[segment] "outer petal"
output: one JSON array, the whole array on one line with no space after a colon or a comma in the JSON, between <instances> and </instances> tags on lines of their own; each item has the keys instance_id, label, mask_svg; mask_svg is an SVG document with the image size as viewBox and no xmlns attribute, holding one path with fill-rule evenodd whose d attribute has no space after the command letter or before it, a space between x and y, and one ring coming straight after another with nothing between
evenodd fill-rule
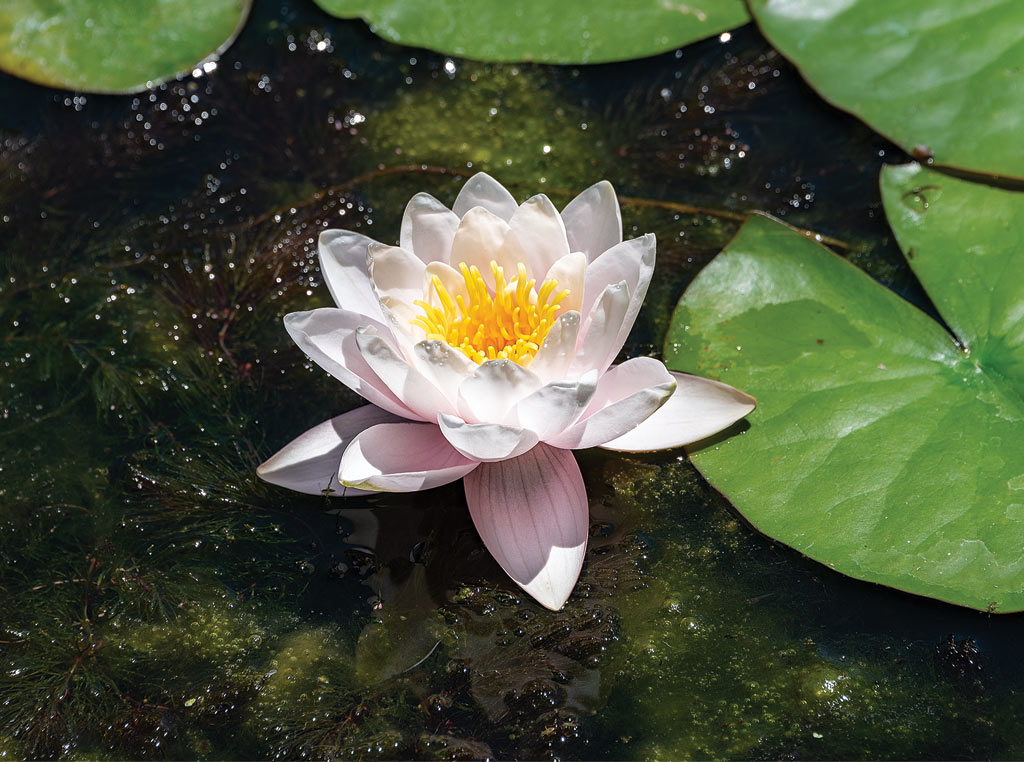
<instances>
[{"instance_id":1,"label":"outer petal","mask_svg":"<svg viewBox=\"0 0 1024 762\"><path fill-rule=\"evenodd\" d=\"M404 418L433 420L433 415L426 419L410 410L388 387L378 376L363 358L355 339L357 329L370 325L381 331L387 331L385 326L362 315L345 310L330 308L323 308L305 312L291 313L285 316L284 323L287 331L295 343L319 366L353 390L375 405Z\"/></svg>"},{"instance_id":2,"label":"outer petal","mask_svg":"<svg viewBox=\"0 0 1024 762\"><path fill-rule=\"evenodd\" d=\"M756 403L753 397L721 382L681 373L671 372L677 383L676 390L670 399L656 412L631 431L602 445L606 449L621 451L644 451L673 448L701 440L726 428L754 410Z\"/></svg>"},{"instance_id":3,"label":"outer petal","mask_svg":"<svg viewBox=\"0 0 1024 762\"><path fill-rule=\"evenodd\" d=\"M570 253L563 221L557 210L545 194L539 194L529 199L520 206L509 221L509 225L515 234L528 258L533 277L540 277L557 261Z\"/></svg>"},{"instance_id":4,"label":"outer petal","mask_svg":"<svg viewBox=\"0 0 1024 762\"><path fill-rule=\"evenodd\" d=\"M493 424L470 424L455 416L440 414L437 420L442 433L455 449L467 457L481 462L498 461L516 457L528 451L538 443L538 436L533 432L523 428Z\"/></svg>"},{"instance_id":5,"label":"outer petal","mask_svg":"<svg viewBox=\"0 0 1024 762\"><path fill-rule=\"evenodd\" d=\"M485 173L481 172L474 175L463 185L453 205L452 211L461 218L471 209L478 206L483 207L507 222L519 207L513 196L497 181Z\"/></svg>"},{"instance_id":6,"label":"outer petal","mask_svg":"<svg viewBox=\"0 0 1024 762\"><path fill-rule=\"evenodd\" d=\"M588 188L570 202L563 210L561 214L571 250L583 252L591 262L604 252L622 241L622 226L621 215L615 192L611 184L606 181L601 181Z\"/></svg>"},{"instance_id":7,"label":"outer petal","mask_svg":"<svg viewBox=\"0 0 1024 762\"><path fill-rule=\"evenodd\" d=\"M401 225L400 240L400 247L413 253L424 262L440 261L447 262L455 232L459 223L459 217L431 195L424 193L417 193L407 204Z\"/></svg>"},{"instance_id":8,"label":"outer petal","mask_svg":"<svg viewBox=\"0 0 1024 762\"><path fill-rule=\"evenodd\" d=\"M378 321L383 319L379 303L368 274L366 265L368 246L376 242L364 235L346 230L325 230L320 233L318 247L321 270L328 289L336 304L341 308L368 316Z\"/></svg>"},{"instance_id":9,"label":"outer petal","mask_svg":"<svg viewBox=\"0 0 1024 762\"><path fill-rule=\"evenodd\" d=\"M611 368L601 379L592 400L578 421L558 436L547 440L553 446L571 449L581 449L600 445L622 436L639 425L657 411L672 395L676 387L676 380L660 361L646 357L637 357Z\"/></svg>"},{"instance_id":10,"label":"outer petal","mask_svg":"<svg viewBox=\"0 0 1024 762\"><path fill-rule=\"evenodd\" d=\"M534 431L542 442L557 436L574 423L587 407L597 389L598 373L596 369L588 372L578 381L557 381L541 388L521 401L516 408L516 415L520 426Z\"/></svg>"},{"instance_id":11,"label":"outer petal","mask_svg":"<svg viewBox=\"0 0 1024 762\"><path fill-rule=\"evenodd\" d=\"M339 475L343 484L375 491L406 492L423 490L449 483L463 477L477 467L479 463L463 457L446 440L434 424L404 422L400 423L381 423L359 433L348 446L341 459Z\"/></svg>"},{"instance_id":12,"label":"outer petal","mask_svg":"<svg viewBox=\"0 0 1024 762\"><path fill-rule=\"evenodd\" d=\"M465 380L460 386L458 410L461 417L472 423L512 423L506 420L508 411L519 401L536 390L541 386L541 381L534 373L510 360L489 360L478 366L473 376Z\"/></svg>"},{"instance_id":13,"label":"outer petal","mask_svg":"<svg viewBox=\"0 0 1024 762\"><path fill-rule=\"evenodd\" d=\"M582 567L589 529L588 504L582 477L572 453L540 444L528 453L512 460L483 464L465 478L465 490L470 513L479 534L492 555L515 582L545 607L559 610L572 592Z\"/></svg>"},{"instance_id":14,"label":"outer petal","mask_svg":"<svg viewBox=\"0 0 1024 762\"><path fill-rule=\"evenodd\" d=\"M606 287L588 315L579 336L577 353L570 369L570 375L577 375L595 367L602 373L615 357L622 344L618 339L620 329L630 304L630 296L625 280Z\"/></svg>"},{"instance_id":15,"label":"outer petal","mask_svg":"<svg viewBox=\"0 0 1024 762\"><path fill-rule=\"evenodd\" d=\"M604 253L587 267L586 285L582 309L582 314L586 315L590 305L598 300L604 284L625 281L630 293L630 300L615 340L615 345L602 369L612 362L626 340L644 301L655 266L655 238L653 233L623 242Z\"/></svg>"},{"instance_id":16,"label":"outer petal","mask_svg":"<svg viewBox=\"0 0 1024 762\"><path fill-rule=\"evenodd\" d=\"M345 449L354 438L365 430L378 424L403 420L372 405L367 405L323 422L301 434L257 468L257 476L270 483L307 494L321 494L329 488L339 495L367 494L362 490L354 489L345 490L339 482L338 469Z\"/></svg>"},{"instance_id":17,"label":"outer petal","mask_svg":"<svg viewBox=\"0 0 1024 762\"><path fill-rule=\"evenodd\" d=\"M355 340L358 348L367 364L387 387L421 420L431 420L440 412L454 412L454 407L443 393L405 360L394 346L372 329L361 329L356 333Z\"/></svg>"}]
</instances>

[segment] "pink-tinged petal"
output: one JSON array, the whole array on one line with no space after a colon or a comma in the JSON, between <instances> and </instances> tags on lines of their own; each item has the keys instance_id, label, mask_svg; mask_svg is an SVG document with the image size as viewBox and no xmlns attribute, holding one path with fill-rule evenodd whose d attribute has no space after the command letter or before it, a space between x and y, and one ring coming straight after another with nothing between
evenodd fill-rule
<instances>
[{"instance_id":1,"label":"pink-tinged petal","mask_svg":"<svg viewBox=\"0 0 1024 762\"><path fill-rule=\"evenodd\" d=\"M369 245L376 242L364 235L346 230L325 230L319 235L318 250L321 270L328 289L336 304L343 309L368 316L378 321L382 320L381 309L367 271L367 253Z\"/></svg>"},{"instance_id":2,"label":"pink-tinged petal","mask_svg":"<svg viewBox=\"0 0 1024 762\"><path fill-rule=\"evenodd\" d=\"M591 262L604 252L622 242L622 224L620 210L615 192L611 184L606 181L600 181L584 191L570 202L561 213L570 247L574 251L582 251Z\"/></svg>"},{"instance_id":3,"label":"pink-tinged petal","mask_svg":"<svg viewBox=\"0 0 1024 762\"><path fill-rule=\"evenodd\" d=\"M547 440L550 445L568 449L582 449L600 445L627 434L655 413L671 396L676 387L676 380L660 361L646 357L637 357L611 368L601 378L592 400L577 422L558 436Z\"/></svg>"},{"instance_id":4,"label":"pink-tinged petal","mask_svg":"<svg viewBox=\"0 0 1024 762\"><path fill-rule=\"evenodd\" d=\"M417 193L407 204L401 225L400 238L400 246L407 251L414 253L419 259L426 263L437 261L447 262L455 232L459 224L459 217L431 195L424 193Z\"/></svg>"},{"instance_id":5,"label":"pink-tinged petal","mask_svg":"<svg viewBox=\"0 0 1024 762\"><path fill-rule=\"evenodd\" d=\"M516 415L520 426L534 431L542 442L558 435L572 425L588 406L597 388L598 373L595 369L586 373L577 381L557 381L541 388L521 401L516 407Z\"/></svg>"},{"instance_id":6,"label":"pink-tinged petal","mask_svg":"<svg viewBox=\"0 0 1024 762\"><path fill-rule=\"evenodd\" d=\"M417 370L411 366L393 345L377 332L372 329L361 329L356 332L355 342L366 363L389 389L412 411L422 420L433 420L439 412L454 412L454 407L440 390Z\"/></svg>"},{"instance_id":7,"label":"pink-tinged petal","mask_svg":"<svg viewBox=\"0 0 1024 762\"><path fill-rule=\"evenodd\" d=\"M560 380L566 378L567 371L575 356L581 320L579 311L570 311L560 315L548 333L541 347L529 365L529 369L543 381Z\"/></svg>"},{"instance_id":8,"label":"pink-tinged petal","mask_svg":"<svg viewBox=\"0 0 1024 762\"><path fill-rule=\"evenodd\" d=\"M622 345L618 340L619 331L630 304L630 295L625 280L606 287L596 302L585 320L577 342L577 351L569 372L573 377L593 368L603 372L615 357Z\"/></svg>"},{"instance_id":9,"label":"pink-tinged petal","mask_svg":"<svg viewBox=\"0 0 1024 762\"><path fill-rule=\"evenodd\" d=\"M528 453L515 459L483 464L465 478L465 489L469 510L475 526L489 552L516 583L546 608L557 610L562 607L574 588L583 564L589 529L589 507L582 475L571 452L540 444Z\"/></svg>"},{"instance_id":10,"label":"pink-tinged petal","mask_svg":"<svg viewBox=\"0 0 1024 762\"><path fill-rule=\"evenodd\" d=\"M587 262L586 255L581 252L573 252L557 260L549 269L543 278L538 278L538 284L550 279L558 283L558 291L566 290L570 293L560 302L560 312L573 311L579 311L583 302Z\"/></svg>"},{"instance_id":11,"label":"pink-tinged petal","mask_svg":"<svg viewBox=\"0 0 1024 762\"><path fill-rule=\"evenodd\" d=\"M653 233L623 242L602 254L588 266L586 274L586 285L581 311L585 316L599 297L605 284L625 281L630 293L630 301L618 333L614 350L606 360L609 365L626 340L641 308L654 270L656 242Z\"/></svg>"},{"instance_id":12,"label":"pink-tinged petal","mask_svg":"<svg viewBox=\"0 0 1024 762\"><path fill-rule=\"evenodd\" d=\"M459 388L458 412L461 417L472 423L515 423L506 415L516 403L539 388L542 382L533 372L510 360L499 359L486 361L478 366L474 374L463 382Z\"/></svg>"},{"instance_id":13,"label":"pink-tinged petal","mask_svg":"<svg viewBox=\"0 0 1024 762\"><path fill-rule=\"evenodd\" d=\"M497 181L485 173L480 172L474 175L467 181L460 191L453 205L452 210L458 217L463 218L469 210L475 207L483 207L507 222L519 207L513 196Z\"/></svg>"},{"instance_id":14,"label":"pink-tinged petal","mask_svg":"<svg viewBox=\"0 0 1024 762\"><path fill-rule=\"evenodd\" d=\"M414 351L416 368L441 391L452 404L453 408L457 409L458 393L461 384L475 373L478 366L464 354L446 343L438 340L426 340L415 344Z\"/></svg>"},{"instance_id":15,"label":"pink-tinged petal","mask_svg":"<svg viewBox=\"0 0 1024 762\"><path fill-rule=\"evenodd\" d=\"M285 328L293 340L316 364L373 404L399 416L412 419L433 420L433 414L428 419L414 413L396 396L365 361L356 342L356 330L362 327L371 326L382 332L388 331L384 325L365 316L345 310L330 308L322 308L305 312L290 313L284 317Z\"/></svg>"},{"instance_id":16,"label":"pink-tinged petal","mask_svg":"<svg viewBox=\"0 0 1024 762\"><path fill-rule=\"evenodd\" d=\"M339 481L338 472L343 453L357 435L378 424L395 422L401 419L372 405L367 405L318 424L293 440L257 468L257 474L263 481L306 494L323 494L325 490L333 490L332 494L349 496L366 493L362 490L344 488Z\"/></svg>"},{"instance_id":17,"label":"pink-tinged petal","mask_svg":"<svg viewBox=\"0 0 1024 762\"><path fill-rule=\"evenodd\" d=\"M366 266L377 295L383 303L399 302L411 307L415 301L422 298L425 265L418 257L402 248L375 243L368 248Z\"/></svg>"},{"instance_id":18,"label":"pink-tinged petal","mask_svg":"<svg viewBox=\"0 0 1024 762\"><path fill-rule=\"evenodd\" d=\"M438 417L438 425L443 435L453 447L468 458L483 462L498 461L519 456L536 446L539 440L534 432L522 428L497 424L471 424L456 416L441 414Z\"/></svg>"},{"instance_id":19,"label":"pink-tinged petal","mask_svg":"<svg viewBox=\"0 0 1024 762\"><path fill-rule=\"evenodd\" d=\"M753 411L756 405L754 398L724 383L686 374L670 372L677 384L676 390L664 405L629 433L600 445L606 449L621 451L645 451L674 448L701 440L726 428Z\"/></svg>"},{"instance_id":20,"label":"pink-tinged petal","mask_svg":"<svg viewBox=\"0 0 1024 762\"><path fill-rule=\"evenodd\" d=\"M367 429L356 436L341 457L339 476L344 485L374 491L405 492L424 490L452 482L465 476L480 464L463 457L444 438L437 426L429 423L382 423Z\"/></svg>"},{"instance_id":21,"label":"pink-tinged petal","mask_svg":"<svg viewBox=\"0 0 1024 762\"><path fill-rule=\"evenodd\" d=\"M509 225L521 244L529 262L531 275L536 278L547 272L552 265L570 252L563 221L557 210L546 195L540 194L529 199L520 206L509 221Z\"/></svg>"}]
</instances>

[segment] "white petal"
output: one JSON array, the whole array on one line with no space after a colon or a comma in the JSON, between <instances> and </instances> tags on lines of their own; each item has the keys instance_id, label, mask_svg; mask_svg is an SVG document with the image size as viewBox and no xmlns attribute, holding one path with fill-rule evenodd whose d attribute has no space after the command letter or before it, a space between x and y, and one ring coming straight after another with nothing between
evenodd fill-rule
<instances>
[{"instance_id":1,"label":"white petal","mask_svg":"<svg viewBox=\"0 0 1024 762\"><path fill-rule=\"evenodd\" d=\"M486 209L478 207L466 213L455 234L451 254L451 263L454 268L463 262L470 266L476 266L484 276L486 282L493 287L494 282L490 266L492 260L504 269L506 279L514 275L517 264L516 260L507 259L503 245L510 229L507 223Z\"/></svg>"},{"instance_id":2,"label":"white petal","mask_svg":"<svg viewBox=\"0 0 1024 762\"><path fill-rule=\"evenodd\" d=\"M463 457L446 441L437 426L429 423L400 423L383 423L367 429L358 435L345 450L340 465L340 478L345 485L375 491L406 492L423 490L449 483L463 477L480 464Z\"/></svg>"},{"instance_id":3,"label":"white petal","mask_svg":"<svg viewBox=\"0 0 1024 762\"><path fill-rule=\"evenodd\" d=\"M630 302L622 321L615 346L602 370L612 362L626 340L644 301L654 269L656 242L653 233L623 242L602 254L587 267L585 293L581 310L584 316L600 296L604 284L625 282L630 292Z\"/></svg>"},{"instance_id":4,"label":"white petal","mask_svg":"<svg viewBox=\"0 0 1024 762\"><path fill-rule=\"evenodd\" d=\"M404 304L411 308L415 300L422 299L425 265L418 257L402 248L375 243L369 247L367 257L367 269L376 292L381 301L387 305L390 301L396 301Z\"/></svg>"},{"instance_id":5,"label":"white petal","mask_svg":"<svg viewBox=\"0 0 1024 762\"><path fill-rule=\"evenodd\" d=\"M326 489L334 490L332 494L349 496L366 493L362 490L345 488L339 483L338 470L345 449L356 436L365 430L380 423L400 421L401 419L372 405L367 405L318 424L297 437L257 468L257 476L270 483L307 494L323 494Z\"/></svg>"},{"instance_id":6,"label":"white petal","mask_svg":"<svg viewBox=\"0 0 1024 762\"><path fill-rule=\"evenodd\" d=\"M541 441L557 436L575 422L588 406L597 388L598 374L597 370L590 370L579 381L559 381L546 385L521 401L516 407L516 414L519 425L535 432Z\"/></svg>"},{"instance_id":7,"label":"white petal","mask_svg":"<svg viewBox=\"0 0 1024 762\"><path fill-rule=\"evenodd\" d=\"M581 252L573 252L557 260L549 269L543 278L538 278L538 290L543 281L554 280L558 283L558 291L568 290L569 294L560 302L560 309L562 313L572 310L579 311L583 302L585 280L587 263L586 256Z\"/></svg>"},{"instance_id":8,"label":"white petal","mask_svg":"<svg viewBox=\"0 0 1024 762\"><path fill-rule=\"evenodd\" d=\"M672 448L698 441L721 431L753 411L756 404L754 398L728 385L712 380L686 374L671 372L677 383L676 391L662 407L629 433L605 443L603 448L620 451L643 451Z\"/></svg>"},{"instance_id":9,"label":"white petal","mask_svg":"<svg viewBox=\"0 0 1024 762\"><path fill-rule=\"evenodd\" d=\"M620 210L614 189L608 181L602 181L591 186L571 201L561 213L570 247L574 251L582 251L591 262L604 252L622 241L622 224Z\"/></svg>"},{"instance_id":10,"label":"white petal","mask_svg":"<svg viewBox=\"0 0 1024 762\"><path fill-rule=\"evenodd\" d=\"M473 376L463 381L459 389L459 415L471 423L514 423L506 419L506 414L516 403L541 386L540 379L531 371L510 360L499 359L486 361L478 366Z\"/></svg>"},{"instance_id":11,"label":"white petal","mask_svg":"<svg viewBox=\"0 0 1024 762\"><path fill-rule=\"evenodd\" d=\"M492 555L515 582L540 603L551 610L560 610L571 593L582 569L589 530L589 507L582 475L571 452L540 445L526 454L511 460L483 464L465 478L465 491L470 514L481 538Z\"/></svg>"},{"instance_id":12,"label":"white petal","mask_svg":"<svg viewBox=\"0 0 1024 762\"><path fill-rule=\"evenodd\" d=\"M319 235L318 250L321 270L328 289L336 304L341 308L371 317L379 321L383 319L378 301L367 271L367 253L369 245L377 242L361 234L344 230L325 230Z\"/></svg>"},{"instance_id":13,"label":"white petal","mask_svg":"<svg viewBox=\"0 0 1024 762\"><path fill-rule=\"evenodd\" d=\"M417 193L407 204L401 225L400 246L407 251L414 253L419 259L426 263L437 261L447 262L455 232L459 223L459 217L431 195L424 193Z\"/></svg>"},{"instance_id":14,"label":"white petal","mask_svg":"<svg viewBox=\"0 0 1024 762\"><path fill-rule=\"evenodd\" d=\"M355 342L365 361L386 386L411 410L422 420L430 420L436 417L438 412L454 412L454 408L445 395L417 370L410 365L394 346L387 341L378 331L361 329L356 332Z\"/></svg>"},{"instance_id":15,"label":"white petal","mask_svg":"<svg viewBox=\"0 0 1024 762\"><path fill-rule=\"evenodd\" d=\"M388 331L385 326L362 315L345 310L330 308L323 308L305 312L291 313L285 316L284 323L287 331L295 343L319 366L373 404L397 415L407 418L433 421L433 415L426 418L411 411L388 387L365 361L355 340L356 330L362 327L371 326L382 332Z\"/></svg>"},{"instance_id":16,"label":"white petal","mask_svg":"<svg viewBox=\"0 0 1024 762\"><path fill-rule=\"evenodd\" d=\"M635 428L657 411L671 396L677 385L672 375L660 361L646 357L637 357L611 368L601 378L592 400L577 422L560 435L549 440L550 445L571 449L581 449L600 445L622 436Z\"/></svg>"},{"instance_id":17,"label":"white petal","mask_svg":"<svg viewBox=\"0 0 1024 762\"><path fill-rule=\"evenodd\" d=\"M471 209L475 207L483 207L507 222L516 211L518 205L514 198L501 184L485 173L476 174L467 181L460 191L452 207L452 211L461 218Z\"/></svg>"},{"instance_id":18,"label":"white petal","mask_svg":"<svg viewBox=\"0 0 1024 762\"><path fill-rule=\"evenodd\" d=\"M557 210L546 195L540 194L529 199L520 206L509 221L509 225L521 244L530 265L530 272L534 278L546 272L557 261L570 253L563 221Z\"/></svg>"},{"instance_id":19,"label":"white petal","mask_svg":"<svg viewBox=\"0 0 1024 762\"><path fill-rule=\"evenodd\" d=\"M516 457L528 451L538 443L537 435L533 432L522 428L495 424L471 424L456 416L442 414L437 417L440 430L453 447L468 458L479 461L497 461Z\"/></svg>"},{"instance_id":20,"label":"white petal","mask_svg":"<svg viewBox=\"0 0 1024 762\"><path fill-rule=\"evenodd\" d=\"M560 315L550 330L540 348L528 367L543 381L548 381L564 379L570 365L575 357L581 319L579 312L571 311Z\"/></svg>"},{"instance_id":21,"label":"white petal","mask_svg":"<svg viewBox=\"0 0 1024 762\"><path fill-rule=\"evenodd\" d=\"M623 281L606 287L594 305L584 323L578 339L578 349L573 363L570 368L570 376L574 376L593 368L603 371L611 363L621 346L617 339L622 324L630 304L630 296L626 283Z\"/></svg>"},{"instance_id":22,"label":"white petal","mask_svg":"<svg viewBox=\"0 0 1024 762\"><path fill-rule=\"evenodd\" d=\"M425 295L424 301L439 308L442 304L433 283L433 277L437 276L454 301L460 296L469 304L468 292L464 278L461 273L449 265L441 262L433 262L428 264L424 272L423 291Z\"/></svg>"},{"instance_id":23,"label":"white petal","mask_svg":"<svg viewBox=\"0 0 1024 762\"><path fill-rule=\"evenodd\" d=\"M460 351L441 341L435 340L424 340L415 345L414 352L416 368L441 391L452 404L453 408L457 410L458 394L461 384L475 373L479 366Z\"/></svg>"},{"instance_id":24,"label":"white petal","mask_svg":"<svg viewBox=\"0 0 1024 762\"><path fill-rule=\"evenodd\" d=\"M506 283L518 273L518 264L522 263L527 266L527 270L529 275L529 257L517 235L510 229L505 238L495 260L503 269ZM494 287L493 278L488 278L488 283Z\"/></svg>"}]
</instances>

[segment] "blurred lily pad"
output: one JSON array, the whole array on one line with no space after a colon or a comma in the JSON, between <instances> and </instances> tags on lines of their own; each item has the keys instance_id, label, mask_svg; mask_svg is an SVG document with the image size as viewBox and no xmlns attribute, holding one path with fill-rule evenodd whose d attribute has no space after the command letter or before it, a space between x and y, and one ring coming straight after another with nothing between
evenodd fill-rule
<instances>
[{"instance_id":1,"label":"blurred lily pad","mask_svg":"<svg viewBox=\"0 0 1024 762\"><path fill-rule=\"evenodd\" d=\"M145 2L108 2L104 0L5 0L0 6L0 70L44 85L98 93L124 93L140 91L189 70L209 57L224 51L234 40L247 18L252 0L149 0Z\"/></svg>"},{"instance_id":2,"label":"blurred lily pad","mask_svg":"<svg viewBox=\"0 0 1024 762\"><path fill-rule=\"evenodd\" d=\"M912 166L887 169L882 180L886 209L910 263L957 335L809 238L763 215L750 219L726 249L690 285L676 309L665 349L669 366L714 376L757 396L759 405L746 432L692 451L693 463L758 529L844 574L978 609L1003 612L1024 610L1024 307L1024 248L1016 222L1024 213L1024 196L944 177Z\"/></svg>"},{"instance_id":3,"label":"blurred lily pad","mask_svg":"<svg viewBox=\"0 0 1024 762\"><path fill-rule=\"evenodd\" d=\"M798 66L809 83L827 100L863 119L870 126L920 158L933 156L936 162L984 173L1024 177L1024 145L1019 138L1024 128L1024 6L1019 0L888 0L750 0L750 10L769 41Z\"/></svg>"},{"instance_id":4,"label":"blurred lily pad","mask_svg":"<svg viewBox=\"0 0 1024 762\"><path fill-rule=\"evenodd\" d=\"M456 0L315 0L325 11L343 18L361 17L368 22L375 33L393 42L432 49L446 54L486 61L531 61L562 64L618 61L654 55L747 23L750 17L742 0L604 0L522 0L515 2Z\"/></svg>"}]
</instances>

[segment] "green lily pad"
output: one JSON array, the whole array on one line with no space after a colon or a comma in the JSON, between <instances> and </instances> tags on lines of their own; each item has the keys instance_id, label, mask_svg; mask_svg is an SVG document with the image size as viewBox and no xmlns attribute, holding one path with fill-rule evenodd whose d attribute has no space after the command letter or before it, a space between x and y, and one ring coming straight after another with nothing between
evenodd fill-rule
<instances>
[{"instance_id":1,"label":"green lily pad","mask_svg":"<svg viewBox=\"0 0 1024 762\"><path fill-rule=\"evenodd\" d=\"M248 16L251 0L155 0L115 2L108 0L5 0L0 7L0 70L44 85L98 93L126 93L139 91L192 69L199 62L226 49L236 37Z\"/></svg>"},{"instance_id":2,"label":"green lily pad","mask_svg":"<svg viewBox=\"0 0 1024 762\"><path fill-rule=\"evenodd\" d=\"M517 2L482 2L470 0L315 0L325 11L343 18L361 17L369 23L374 32L394 43L423 47L451 55L486 61L529 61L564 64L618 61L648 56L676 48L741 25L750 20L743 0L560 0L521 0Z\"/></svg>"},{"instance_id":3,"label":"green lily pad","mask_svg":"<svg viewBox=\"0 0 1024 762\"><path fill-rule=\"evenodd\" d=\"M1024 243L1017 221L1024 216L1024 196L951 179L913 166L887 169L882 180L886 209L910 261L936 305L960 337L814 241L765 216L752 217L726 249L689 286L677 308L665 347L668 366L717 377L758 397L747 431L691 452L694 464L758 529L844 574L978 609L1024 611L1024 267Z\"/></svg>"},{"instance_id":4,"label":"green lily pad","mask_svg":"<svg viewBox=\"0 0 1024 762\"><path fill-rule=\"evenodd\" d=\"M938 163L996 175L1024 177L1024 82L1024 3L1016 0L804 0L750 0L750 11L771 43L798 66L809 83L827 100L861 118L870 126L920 158L931 154Z\"/></svg>"}]
</instances>

